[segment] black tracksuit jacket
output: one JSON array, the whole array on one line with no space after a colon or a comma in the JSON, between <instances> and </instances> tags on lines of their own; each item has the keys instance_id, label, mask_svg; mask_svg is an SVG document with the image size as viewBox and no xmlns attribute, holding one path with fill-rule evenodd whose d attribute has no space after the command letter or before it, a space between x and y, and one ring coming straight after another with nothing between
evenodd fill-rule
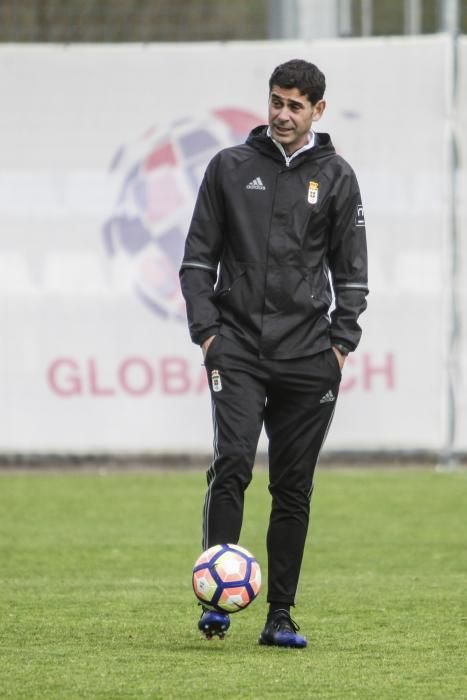
<instances>
[{"instance_id":1,"label":"black tracksuit jacket","mask_svg":"<svg viewBox=\"0 0 467 700\"><path fill-rule=\"evenodd\" d=\"M208 165L198 196L186 243L180 274L182 291L186 301L189 327L193 342L199 344L212 335L219 333L239 342L265 359L289 359L313 355L339 342L352 352L356 347L362 334L357 319L366 306L367 282L367 255L364 218L359 189L354 172L344 159L337 155L328 134L316 134L316 145L286 163L283 155L268 135L266 126L252 130L245 144L220 151ZM336 307L330 312L333 288Z\"/></svg>"}]
</instances>

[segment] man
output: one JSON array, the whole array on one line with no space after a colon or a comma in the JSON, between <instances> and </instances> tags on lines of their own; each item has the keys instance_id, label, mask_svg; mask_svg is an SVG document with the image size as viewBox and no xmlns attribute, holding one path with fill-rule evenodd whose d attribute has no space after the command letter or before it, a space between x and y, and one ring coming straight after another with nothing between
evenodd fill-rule
<instances>
[{"instance_id":1,"label":"man","mask_svg":"<svg viewBox=\"0 0 467 700\"><path fill-rule=\"evenodd\" d=\"M251 479L257 444L263 423L269 440L269 488L273 500L267 537L269 614L259 640L261 644L301 648L308 644L289 614L294 605L309 519L314 470L334 413L345 356L356 348L362 332L356 320L366 307L367 261L364 220L358 184L350 166L336 154L329 135L311 130L324 112L325 77L314 64L294 59L275 68L269 83L269 126L255 127L244 145L224 149L210 161L201 186L188 235L180 274L192 340L202 348L211 391L214 432L214 459L207 473L208 490L205 499L203 523L203 547L238 542L242 523L244 492ZM197 626L206 636L223 635L230 623L229 616L205 610ZM330 314L332 297L331 277L336 306Z\"/></svg>"}]
</instances>

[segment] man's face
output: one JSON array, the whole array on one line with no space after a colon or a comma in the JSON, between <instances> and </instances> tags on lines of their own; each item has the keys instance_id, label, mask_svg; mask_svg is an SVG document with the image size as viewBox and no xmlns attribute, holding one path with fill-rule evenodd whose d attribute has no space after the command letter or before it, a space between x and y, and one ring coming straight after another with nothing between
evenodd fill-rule
<instances>
[{"instance_id":1,"label":"man's face","mask_svg":"<svg viewBox=\"0 0 467 700\"><path fill-rule=\"evenodd\" d=\"M313 122L320 118L325 108L325 100L319 100L315 105L311 104L307 96L302 94L297 88L284 88L274 85L270 93L268 111L269 125L271 129L271 136L283 146L286 152L290 154L302 147L308 142L308 135Z\"/></svg>"}]
</instances>

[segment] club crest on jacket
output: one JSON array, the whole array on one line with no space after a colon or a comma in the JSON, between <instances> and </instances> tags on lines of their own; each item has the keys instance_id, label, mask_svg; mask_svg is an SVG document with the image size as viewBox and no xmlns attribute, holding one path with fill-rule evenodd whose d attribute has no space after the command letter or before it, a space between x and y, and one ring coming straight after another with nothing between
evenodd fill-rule
<instances>
[{"instance_id":1,"label":"club crest on jacket","mask_svg":"<svg viewBox=\"0 0 467 700\"><path fill-rule=\"evenodd\" d=\"M308 194L308 202L311 204L316 204L318 201L319 187L319 183L315 181L309 181Z\"/></svg>"}]
</instances>

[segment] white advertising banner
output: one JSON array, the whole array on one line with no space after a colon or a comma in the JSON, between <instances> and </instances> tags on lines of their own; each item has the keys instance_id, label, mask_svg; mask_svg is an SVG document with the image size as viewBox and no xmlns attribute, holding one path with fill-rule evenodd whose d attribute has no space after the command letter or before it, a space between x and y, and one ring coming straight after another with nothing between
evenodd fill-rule
<instances>
[{"instance_id":1,"label":"white advertising banner","mask_svg":"<svg viewBox=\"0 0 467 700\"><path fill-rule=\"evenodd\" d=\"M458 140L457 205L457 215L455 219L457 248L457 278L456 282L458 303L457 350L457 361L454 368L455 376L454 380L457 411L455 426L455 443L456 451L467 453L467 37L459 39L459 53L457 82L459 94L457 104L456 135Z\"/></svg>"},{"instance_id":2,"label":"white advertising banner","mask_svg":"<svg viewBox=\"0 0 467 700\"><path fill-rule=\"evenodd\" d=\"M362 316L363 340L346 364L338 410L327 444L329 450L439 450L446 441L446 341L449 312L449 245L446 140L447 96L443 94L449 54L449 40L443 36L412 39L130 46L4 46L0 48L2 107L0 111L0 317L3 332L0 347L0 450L11 452L208 452L212 441L208 390L199 349L190 344L178 282L178 269L195 196L207 162L220 148L243 141L251 128L266 119L269 74L278 63L297 56L316 62L326 74L328 107L318 129L330 132L337 150L353 165L359 178L365 204L370 258L369 310Z\"/></svg>"}]
</instances>

